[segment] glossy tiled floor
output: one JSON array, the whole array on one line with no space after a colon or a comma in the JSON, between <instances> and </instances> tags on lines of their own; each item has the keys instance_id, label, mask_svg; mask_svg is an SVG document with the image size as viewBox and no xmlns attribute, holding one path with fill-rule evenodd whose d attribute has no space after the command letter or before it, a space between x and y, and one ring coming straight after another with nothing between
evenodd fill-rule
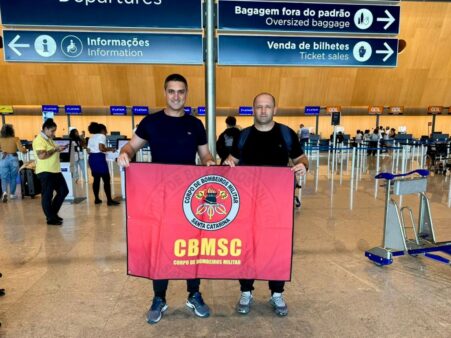
<instances>
[{"instance_id":1,"label":"glossy tiled floor","mask_svg":"<svg viewBox=\"0 0 451 338\"><path fill-rule=\"evenodd\" d=\"M196 318L184 305L186 295L184 282L170 282L168 298L169 309L161 322L153 326L146 323L145 317L152 295L149 281L126 276L125 203L118 207L96 206L91 201L78 204L64 204L60 214L65 220L63 228L46 226L40 207L40 198L11 201L0 205L0 270L3 274L0 286L6 288L6 296L0 299L0 337L155 337L159 336L258 337L280 336L305 337L451 337L451 267L422 257L400 257L390 266L382 268L372 264L363 256L364 250L381 244L383 219L384 189L380 187L376 198L373 171L365 171L358 179L355 193L351 195L350 163L340 180L340 173L328 180L327 166L323 164L318 172L313 165L304 185L302 209L295 211L295 240L292 281L285 288L290 314L284 318L275 317L267 302L269 295L266 283L256 282L255 303L249 316L236 315L234 308L239 296L239 283L232 281L203 281L201 287L205 300L212 308L212 317L205 319ZM451 209L448 204L450 177L436 176L429 180L429 194L438 240L451 242ZM405 197L403 204L417 205L416 198ZM370 168L375 162L371 159L368 164Z\"/></svg>"}]
</instances>

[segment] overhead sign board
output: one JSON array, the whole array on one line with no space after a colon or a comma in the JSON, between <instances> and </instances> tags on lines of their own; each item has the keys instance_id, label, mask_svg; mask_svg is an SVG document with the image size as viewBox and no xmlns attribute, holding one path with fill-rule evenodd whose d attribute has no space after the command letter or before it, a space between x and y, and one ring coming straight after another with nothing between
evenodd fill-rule
<instances>
[{"instance_id":1,"label":"overhead sign board","mask_svg":"<svg viewBox=\"0 0 451 338\"><path fill-rule=\"evenodd\" d=\"M133 105L132 110L133 115L144 116L148 115L149 113L149 107L147 106L134 106Z\"/></svg>"},{"instance_id":2,"label":"overhead sign board","mask_svg":"<svg viewBox=\"0 0 451 338\"><path fill-rule=\"evenodd\" d=\"M403 114L404 110L404 107L402 106L392 106L390 107L389 108L389 114L394 115L398 115Z\"/></svg>"},{"instance_id":3,"label":"overhead sign board","mask_svg":"<svg viewBox=\"0 0 451 338\"><path fill-rule=\"evenodd\" d=\"M197 110L197 115L204 116L206 113L206 107L204 106L199 106Z\"/></svg>"},{"instance_id":4,"label":"overhead sign board","mask_svg":"<svg viewBox=\"0 0 451 338\"><path fill-rule=\"evenodd\" d=\"M396 67L397 61L398 39L357 38L321 37L288 37L260 36L218 36L218 65L275 66L322 66L345 67Z\"/></svg>"},{"instance_id":5,"label":"overhead sign board","mask_svg":"<svg viewBox=\"0 0 451 338\"><path fill-rule=\"evenodd\" d=\"M51 112L57 114L59 111L59 106L57 105L42 105L42 111L45 112Z\"/></svg>"},{"instance_id":6,"label":"overhead sign board","mask_svg":"<svg viewBox=\"0 0 451 338\"><path fill-rule=\"evenodd\" d=\"M443 109L443 107L439 106L429 106L428 109L428 114L437 115L437 114L441 114Z\"/></svg>"},{"instance_id":7,"label":"overhead sign board","mask_svg":"<svg viewBox=\"0 0 451 338\"><path fill-rule=\"evenodd\" d=\"M341 107L339 106L328 106L327 108L326 106L326 111L328 114L339 113L341 112Z\"/></svg>"},{"instance_id":8,"label":"overhead sign board","mask_svg":"<svg viewBox=\"0 0 451 338\"><path fill-rule=\"evenodd\" d=\"M294 2L252 1L229 1L219 0L218 5L218 28L222 30L292 32L324 33L372 34L386 34L395 35L399 33L400 6L357 4L353 5L343 4L304 3Z\"/></svg>"},{"instance_id":9,"label":"overhead sign board","mask_svg":"<svg viewBox=\"0 0 451 338\"><path fill-rule=\"evenodd\" d=\"M384 107L382 106L369 106L368 109L368 113L371 115L381 115L383 113Z\"/></svg>"},{"instance_id":10,"label":"overhead sign board","mask_svg":"<svg viewBox=\"0 0 451 338\"><path fill-rule=\"evenodd\" d=\"M142 33L119 33L56 31L28 31L4 30L4 46L5 62L53 62L76 63L122 63L131 64L135 63L156 64L203 64L202 36L195 34L164 34Z\"/></svg>"},{"instance_id":11,"label":"overhead sign board","mask_svg":"<svg viewBox=\"0 0 451 338\"><path fill-rule=\"evenodd\" d=\"M239 115L246 116L252 116L253 114L253 107L249 106L240 106L239 109Z\"/></svg>"},{"instance_id":12,"label":"overhead sign board","mask_svg":"<svg viewBox=\"0 0 451 338\"><path fill-rule=\"evenodd\" d=\"M200 0L93 0L0 0L0 9L3 25L26 26L59 26L82 27L147 28L172 29L202 29L202 12Z\"/></svg>"},{"instance_id":13,"label":"overhead sign board","mask_svg":"<svg viewBox=\"0 0 451 338\"><path fill-rule=\"evenodd\" d=\"M4 115L13 114L14 111L13 106L7 105L1 105L0 108L0 114Z\"/></svg>"},{"instance_id":14,"label":"overhead sign board","mask_svg":"<svg viewBox=\"0 0 451 338\"><path fill-rule=\"evenodd\" d=\"M65 113L68 115L80 115L82 112L81 106L79 105L66 105L65 108Z\"/></svg>"},{"instance_id":15,"label":"overhead sign board","mask_svg":"<svg viewBox=\"0 0 451 338\"><path fill-rule=\"evenodd\" d=\"M127 115L127 107L125 106L110 106L110 114L114 116L123 116Z\"/></svg>"},{"instance_id":16,"label":"overhead sign board","mask_svg":"<svg viewBox=\"0 0 451 338\"><path fill-rule=\"evenodd\" d=\"M307 115L319 115L320 111L320 106L306 106L304 110L304 114Z\"/></svg>"}]
</instances>

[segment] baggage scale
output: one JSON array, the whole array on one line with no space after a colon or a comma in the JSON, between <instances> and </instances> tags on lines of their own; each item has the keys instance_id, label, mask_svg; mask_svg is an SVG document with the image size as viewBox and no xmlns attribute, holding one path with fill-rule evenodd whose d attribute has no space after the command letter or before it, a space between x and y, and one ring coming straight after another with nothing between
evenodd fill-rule
<instances>
[{"instance_id":1,"label":"baggage scale","mask_svg":"<svg viewBox=\"0 0 451 338\"><path fill-rule=\"evenodd\" d=\"M428 170L419 169L408 173L395 175L391 173L380 173L374 178L386 180L386 192L384 226L384 233L382 246L373 248L365 252L365 256L374 263L381 266L388 265L393 262L393 257L408 255L415 256L422 255L426 257L451 266L451 241L447 242L436 242L429 201L426 195ZM395 200L391 199L391 194L399 196L410 194L419 194L419 217L417 226L415 226L414 218L412 209L407 206L400 208ZM404 216L407 212L412 225L407 227ZM409 239L406 229L410 229L413 235ZM437 255L437 252L448 256Z\"/></svg>"}]
</instances>

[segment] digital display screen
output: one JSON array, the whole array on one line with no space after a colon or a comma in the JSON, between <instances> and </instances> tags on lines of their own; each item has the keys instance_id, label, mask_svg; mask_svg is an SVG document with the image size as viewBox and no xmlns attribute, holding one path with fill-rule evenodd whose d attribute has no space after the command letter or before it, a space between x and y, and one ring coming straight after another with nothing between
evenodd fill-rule
<instances>
[{"instance_id":1,"label":"digital display screen","mask_svg":"<svg viewBox=\"0 0 451 338\"><path fill-rule=\"evenodd\" d=\"M70 152L70 144L71 140L54 140L55 143L59 146L65 146L66 148L62 151L60 152L66 154Z\"/></svg>"}]
</instances>

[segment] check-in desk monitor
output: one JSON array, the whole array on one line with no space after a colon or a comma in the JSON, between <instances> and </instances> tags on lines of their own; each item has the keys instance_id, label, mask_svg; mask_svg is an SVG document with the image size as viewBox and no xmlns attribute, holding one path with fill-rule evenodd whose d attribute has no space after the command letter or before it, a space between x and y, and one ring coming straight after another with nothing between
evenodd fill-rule
<instances>
[{"instance_id":1,"label":"check-in desk monitor","mask_svg":"<svg viewBox=\"0 0 451 338\"><path fill-rule=\"evenodd\" d=\"M124 145L128 143L129 141L129 139L120 139L118 140L117 141L117 147L116 147L118 152L120 152L120 151Z\"/></svg>"},{"instance_id":2,"label":"check-in desk monitor","mask_svg":"<svg viewBox=\"0 0 451 338\"><path fill-rule=\"evenodd\" d=\"M395 140L398 142L405 142L409 140L409 141L412 140L413 137L412 134L398 134L395 136Z\"/></svg>"},{"instance_id":3,"label":"check-in desk monitor","mask_svg":"<svg viewBox=\"0 0 451 338\"><path fill-rule=\"evenodd\" d=\"M64 201L74 201L75 197L74 192L75 190L74 185L74 181L72 173L73 169L73 157L71 160L71 151L72 153L71 140L69 139L54 139L53 141L59 146L63 146L66 148L60 152L60 160L61 172L66 182L69 191Z\"/></svg>"},{"instance_id":4,"label":"check-in desk monitor","mask_svg":"<svg viewBox=\"0 0 451 338\"><path fill-rule=\"evenodd\" d=\"M432 140L434 142L446 142L449 138L449 134L437 133L432 133L431 141Z\"/></svg>"}]
</instances>

